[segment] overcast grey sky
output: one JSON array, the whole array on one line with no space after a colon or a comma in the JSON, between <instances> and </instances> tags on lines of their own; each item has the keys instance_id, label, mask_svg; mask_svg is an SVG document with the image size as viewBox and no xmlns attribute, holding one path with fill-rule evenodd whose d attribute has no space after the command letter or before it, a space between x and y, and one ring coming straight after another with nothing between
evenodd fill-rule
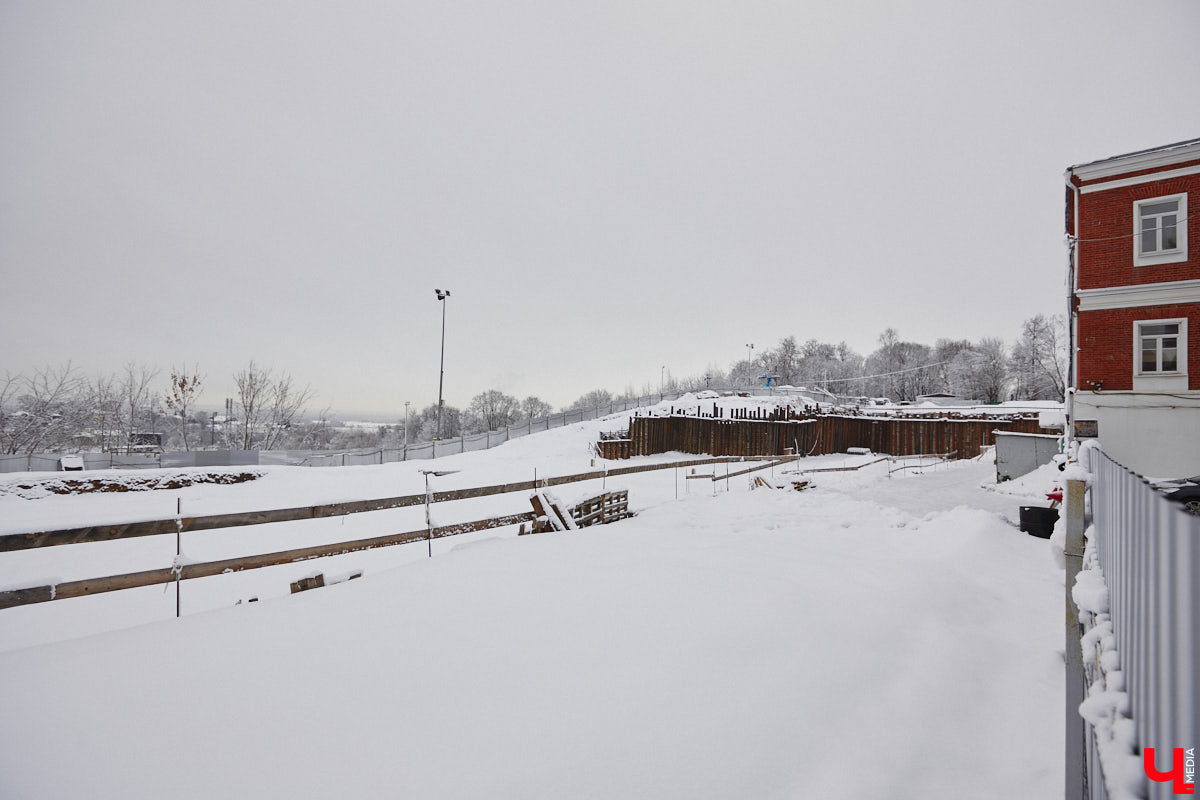
<instances>
[{"instance_id":1,"label":"overcast grey sky","mask_svg":"<svg viewBox=\"0 0 1200 800\"><path fill-rule=\"evenodd\" d=\"M787 335L848 343L866 355L888 325L908 339L1016 337L1023 318L1064 309L1063 170L1070 164L1200 136L1200 3L1010 0L1003 2L525 2L219 2L1 0L0 22L0 372L71 361L90 370L114 371L126 362L200 364L215 403L231 392L231 375L252 357L313 386L321 407L387 411L436 402L441 311L432 289L447 287L446 400L461 407L487 387L563 405L590 389L657 386L662 365L680 377L744 358L746 342L768 347Z\"/></svg>"}]
</instances>

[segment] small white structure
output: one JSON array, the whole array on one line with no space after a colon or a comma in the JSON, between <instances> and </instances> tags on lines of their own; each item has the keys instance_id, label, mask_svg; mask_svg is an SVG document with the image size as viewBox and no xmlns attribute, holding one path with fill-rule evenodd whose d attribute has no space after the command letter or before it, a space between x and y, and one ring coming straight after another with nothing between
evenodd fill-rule
<instances>
[{"instance_id":1,"label":"small white structure","mask_svg":"<svg viewBox=\"0 0 1200 800\"><path fill-rule=\"evenodd\" d=\"M1010 480L1032 472L1038 467L1051 462L1060 451L1061 437L1050 434L1037 434L995 431L996 468L997 482Z\"/></svg>"},{"instance_id":2,"label":"small white structure","mask_svg":"<svg viewBox=\"0 0 1200 800\"><path fill-rule=\"evenodd\" d=\"M59 471L81 471L85 468L83 456L79 455L64 455L59 458Z\"/></svg>"}]
</instances>

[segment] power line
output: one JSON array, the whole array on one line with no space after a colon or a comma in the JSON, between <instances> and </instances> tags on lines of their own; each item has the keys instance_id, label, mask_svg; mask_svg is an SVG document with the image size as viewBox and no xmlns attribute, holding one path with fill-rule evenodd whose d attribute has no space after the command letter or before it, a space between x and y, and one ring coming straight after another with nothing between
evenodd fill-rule
<instances>
[{"instance_id":1,"label":"power line","mask_svg":"<svg viewBox=\"0 0 1200 800\"><path fill-rule=\"evenodd\" d=\"M908 368L891 372L878 374L836 379L823 379L818 382L826 384L836 382L842 382L873 379L874 378L885 377L902 374L938 366L949 363L946 359L942 361L936 362L916 367Z\"/></svg>"},{"instance_id":2,"label":"power line","mask_svg":"<svg viewBox=\"0 0 1200 800\"><path fill-rule=\"evenodd\" d=\"M1137 233L1107 237L1084 239L1076 237L1067 237L1072 239L1077 243L1091 243L1135 238L1145 235L1144 231ZM1175 223L1177 228L1180 224L1185 225L1192 219L1200 216L1200 211L1187 216ZM1156 233L1163 228L1156 227L1153 232Z\"/></svg>"}]
</instances>

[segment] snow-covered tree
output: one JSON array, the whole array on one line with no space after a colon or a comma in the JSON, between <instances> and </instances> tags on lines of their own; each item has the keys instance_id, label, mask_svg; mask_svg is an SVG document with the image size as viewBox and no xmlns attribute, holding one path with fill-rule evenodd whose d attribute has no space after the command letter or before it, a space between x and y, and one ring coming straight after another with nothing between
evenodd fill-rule
<instances>
[{"instance_id":1,"label":"snow-covered tree","mask_svg":"<svg viewBox=\"0 0 1200 800\"><path fill-rule=\"evenodd\" d=\"M800 349L797 344L794 336L786 336L780 340L779 344L770 354L771 373L779 378L780 382L784 384L793 384L797 379L797 371L800 365Z\"/></svg>"},{"instance_id":2,"label":"snow-covered tree","mask_svg":"<svg viewBox=\"0 0 1200 800\"><path fill-rule=\"evenodd\" d=\"M1008 382L1008 355L1003 341L997 338L983 338L969 350L961 350L954 358L950 365L951 390L956 394L988 403L996 403L1005 399Z\"/></svg>"},{"instance_id":3,"label":"snow-covered tree","mask_svg":"<svg viewBox=\"0 0 1200 800\"><path fill-rule=\"evenodd\" d=\"M438 438L438 403L433 403L421 411L410 416L410 444L417 442L427 442ZM461 410L446 403L443 407L441 439L446 439L460 436L463 432Z\"/></svg>"},{"instance_id":4,"label":"snow-covered tree","mask_svg":"<svg viewBox=\"0 0 1200 800\"><path fill-rule=\"evenodd\" d=\"M582 409L591 409L603 405L607 405L613 401L613 395L608 390L602 389L597 389L583 395L563 410L568 411Z\"/></svg>"},{"instance_id":5,"label":"snow-covered tree","mask_svg":"<svg viewBox=\"0 0 1200 800\"><path fill-rule=\"evenodd\" d=\"M491 389L480 393L471 400L467 408L464 423L465 429L469 434L491 430L498 430L517 421L521 415L521 401L498 390Z\"/></svg>"},{"instance_id":6,"label":"snow-covered tree","mask_svg":"<svg viewBox=\"0 0 1200 800\"><path fill-rule=\"evenodd\" d=\"M119 378L117 390L120 404L119 422L124 446L128 448L133 440L132 434L140 432L149 419L152 399L156 394L151 387L160 372L159 368L127 361Z\"/></svg>"},{"instance_id":7,"label":"snow-covered tree","mask_svg":"<svg viewBox=\"0 0 1200 800\"><path fill-rule=\"evenodd\" d=\"M6 373L0 384L0 442L5 453L31 453L39 451L59 451L72 448L74 438L85 428L90 409L86 383L74 365L69 362L59 368L47 365L28 374Z\"/></svg>"},{"instance_id":8,"label":"snow-covered tree","mask_svg":"<svg viewBox=\"0 0 1200 800\"><path fill-rule=\"evenodd\" d=\"M234 378L237 389L236 406L239 412L239 444L244 449L273 449L280 445L296 417L315 395L310 388L297 386L289 373L274 378L272 369L261 367L252 359L246 368L235 374Z\"/></svg>"},{"instance_id":9,"label":"snow-covered tree","mask_svg":"<svg viewBox=\"0 0 1200 800\"><path fill-rule=\"evenodd\" d=\"M867 390L872 394L882 394L894 400L913 400L916 396L930 392L937 385L937 371L930 365L934 362L932 350L926 345L914 342L902 341L894 328L888 328L879 337L880 347L867 358L866 368L869 375L874 376L866 381Z\"/></svg>"},{"instance_id":10,"label":"snow-covered tree","mask_svg":"<svg viewBox=\"0 0 1200 800\"><path fill-rule=\"evenodd\" d=\"M1037 315L1024 321L1021 337L1013 347L1010 366L1017 383L1015 394L1018 399L1044 400L1063 400L1066 376L1066 338L1065 321L1062 315L1047 316Z\"/></svg>"},{"instance_id":11,"label":"snow-covered tree","mask_svg":"<svg viewBox=\"0 0 1200 800\"><path fill-rule=\"evenodd\" d=\"M550 415L553 410L551 405L538 397L532 395L525 398L521 403L521 412L525 420L543 417Z\"/></svg>"}]
</instances>

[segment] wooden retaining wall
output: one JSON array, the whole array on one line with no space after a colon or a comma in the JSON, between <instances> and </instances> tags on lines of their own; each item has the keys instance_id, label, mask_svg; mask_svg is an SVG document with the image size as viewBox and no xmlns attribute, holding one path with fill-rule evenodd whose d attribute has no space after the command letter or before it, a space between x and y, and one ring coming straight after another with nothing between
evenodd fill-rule
<instances>
[{"instance_id":1,"label":"wooden retaining wall","mask_svg":"<svg viewBox=\"0 0 1200 800\"><path fill-rule=\"evenodd\" d=\"M958 459L978 456L981 447L994 444L993 431L1032 433L1047 433L1036 418L932 419L824 415L806 418L764 414L759 418L737 419L698 416L632 417L628 437L603 439L596 445L603 458L623 458L669 452L704 453L716 456L783 455L791 452L816 455L843 452L852 447L865 447L872 451L896 456L955 452Z\"/></svg>"}]
</instances>

